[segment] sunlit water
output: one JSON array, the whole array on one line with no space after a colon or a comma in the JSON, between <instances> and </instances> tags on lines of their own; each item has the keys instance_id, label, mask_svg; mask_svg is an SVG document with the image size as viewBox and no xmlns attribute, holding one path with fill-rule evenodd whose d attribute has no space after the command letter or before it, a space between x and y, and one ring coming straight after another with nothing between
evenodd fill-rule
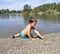
<instances>
[{"instance_id":1,"label":"sunlit water","mask_svg":"<svg viewBox=\"0 0 60 54\"><path fill-rule=\"evenodd\" d=\"M15 14L3 15L0 14L0 38L3 37L10 37L8 36L13 35L20 32L23 28L25 28L28 23L28 19L26 19L22 16L18 14ZM40 18L37 19L38 21L35 27L42 35L52 33L60 32L60 18L54 18L53 20L49 19L45 19L45 17L43 18L38 17ZM33 32L30 33L35 34Z\"/></svg>"}]
</instances>

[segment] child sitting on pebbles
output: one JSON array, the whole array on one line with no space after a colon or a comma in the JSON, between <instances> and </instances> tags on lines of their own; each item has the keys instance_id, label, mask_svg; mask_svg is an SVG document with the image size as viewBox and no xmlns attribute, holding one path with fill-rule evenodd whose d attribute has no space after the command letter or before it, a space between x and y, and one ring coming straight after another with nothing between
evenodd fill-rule
<instances>
[{"instance_id":1,"label":"child sitting on pebbles","mask_svg":"<svg viewBox=\"0 0 60 54\"><path fill-rule=\"evenodd\" d=\"M30 33L33 28L33 31L42 39L44 39L43 35L42 37L41 34L33 27L36 25L37 21L38 20L34 17L30 17L29 24L19 33L15 35L12 35L12 38L19 37L24 39L29 38L32 40L34 40L36 39L32 37Z\"/></svg>"}]
</instances>

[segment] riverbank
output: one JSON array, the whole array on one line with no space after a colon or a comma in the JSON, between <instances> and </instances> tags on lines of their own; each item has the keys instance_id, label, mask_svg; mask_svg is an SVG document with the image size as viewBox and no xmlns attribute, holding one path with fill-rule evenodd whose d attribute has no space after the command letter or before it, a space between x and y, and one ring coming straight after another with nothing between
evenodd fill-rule
<instances>
[{"instance_id":1,"label":"riverbank","mask_svg":"<svg viewBox=\"0 0 60 54\"><path fill-rule=\"evenodd\" d=\"M42 40L38 38L37 37L35 41L31 41L30 39L26 39L16 38L15 39L9 38L0 38L0 54L60 54L60 33L51 33L53 34L49 34L43 35L47 38L44 40Z\"/></svg>"}]
</instances>

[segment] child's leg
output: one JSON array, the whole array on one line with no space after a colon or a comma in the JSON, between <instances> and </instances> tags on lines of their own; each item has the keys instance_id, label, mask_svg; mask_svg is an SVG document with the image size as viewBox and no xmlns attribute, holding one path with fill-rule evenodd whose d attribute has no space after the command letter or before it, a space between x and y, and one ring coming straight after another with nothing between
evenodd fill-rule
<instances>
[{"instance_id":1,"label":"child's leg","mask_svg":"<svg viewBox=\"0 0 60 54\"><path fill-rule=\"evenodd\" d=\"M15 35L10 36L13 38L18 37L21 35L19 33Z\"/></svg>"},{"instance_id":2,"label":"child's leg","mask_svg":"<svg viewBox=\"0 0 60 54\"><path fill-rule=\"evenodd\" d=\"M18 37L20 36L20 33L17 34L13 36Z\"/></svg>"}]
</instances>

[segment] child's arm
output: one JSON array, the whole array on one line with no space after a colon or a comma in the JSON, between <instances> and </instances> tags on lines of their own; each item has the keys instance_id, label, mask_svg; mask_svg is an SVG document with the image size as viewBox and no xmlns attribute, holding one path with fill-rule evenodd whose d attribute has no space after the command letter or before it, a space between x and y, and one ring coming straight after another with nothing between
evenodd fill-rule
<instances>
[{"instance_id":1,"label":"child's arm","mask_svg":"<svg viewBox=\"0 0 60 54\"><path fill-rule=\"evenodd\" d=\"M28 32L28 35L31 40L35 40L36 39L32 38L30 32Z\"/></svg>"},{"instance_id":2,"label":"child's arm","mask_svg":"<svg viewBox=\"0 0 60 54\"><path fill-rule=\"evenodd\" d=\"M30 33L30 27L28 27L27 32L28 35L31 40L35 40L34 37L33 39Z\"/></svg>"},{"instance_id":3,"label":"child's arm","mask_svg":"<svg viewBox=\"0 0 60 54\"><path fill-rule=\"evenodd\" d=\"M35 28L34 31L41 39L44 39L43 35L42 37L41 35Z\"/></svg>"}]
</instances>

